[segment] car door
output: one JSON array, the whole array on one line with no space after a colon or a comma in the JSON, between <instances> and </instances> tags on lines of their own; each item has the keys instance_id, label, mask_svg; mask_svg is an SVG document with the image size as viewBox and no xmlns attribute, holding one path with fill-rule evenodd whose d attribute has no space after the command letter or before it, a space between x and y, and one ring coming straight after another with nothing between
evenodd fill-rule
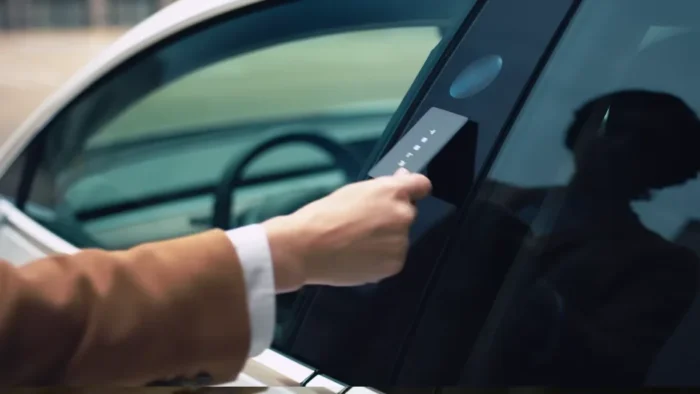
<instances>
[{"instance_id":1,"label":"car door","mask_svg":"<svg viewBox=\"0 0 700 394\"><path fill-rule=\"evenodd\" d=\"M442 49L443 54L395 115L371 166L436 107L470 119L458 135L471 134L460 147L448 146L448 159L438 157L426 170L436 186L435 196L456 205L458 213L412 246L404 273L377 286L360 289L321 289L314 298L291 353L350 383L385 388L404 385L541 386L596 386L697 385L698 355L698 188L700 128L697 86L700 54L697 1L680 1L661 8L653 1L610 2L601 0L516 2L492 0L478 4L463 26Z\"/></svg>"},{"instance_id":2,"label":"car door","mask_svg":"<svg viewBox=\"0 0 700 394\"><path fill-rule=\"evenodd\" d=\"M471 7L471 2L447 0L427 4L421 1L317 1L265 2L201 18L196 25L160 35L112 64L95 79L73 82L74 97L61 106L52 101L29 122L37 128L24 130L35 135L21 152L4 151L17 157L0 181L0 192L4 195L2 243L13 246L2 251L0 256L18 265L47 253L69 253L85 247L116 249L205 230L214 226L232 227L287 213L355 179L390 118L428 56L444 34ZM279 298L275 347L285 351L287 332L302 306L296 293ZM296 384L304 381L315 370L298 365L288 368L290 361L272 351L261 356L260 361L286 370ZM168 8L130 33L132 38L165 18ZM173 7L196 7L198 2L177 2ZM96 75L97 64L86 69Z\"/></svg>"},{"instance_id":3,"label":"car door","mask_svg":"<svg viewBox=\"0 0 700 394\"><path fill-rule=\"evenodd\" d=\"M461 117L468 121L462 130L427 167L427 175L434 183L433 197L454 206L454 213L413 243L403 273L378 285L354 289L321 288L315 295L294 339L291 354L329 374L356 385L368 385L385 389L398 385L433 385L454 384L491 307L491 302L500 285L504 268L489 267L489 255L482 255L470 264L459 250L470 238L463 235L467 230L477 232L488 222L478 224L465 219L473 204L474 183L487 165L491 153L498 144L503 129L531 80L535 78L547 56L549 45L555 38L571 7L571 2L539 0L537 4L499 0L478 2L453 36L438 49L441 55L425 68L392 120L365 172L405 136L412 138L412 127L425 127L424 134L457 132L441 128L447 117ZM526 231L504 219L491 227L509 228L515 233ZM453 282L445 283L444 276L449 276ZM417 138L415 144L423 144L423 138Z\"/></svg>"}]
</instances>

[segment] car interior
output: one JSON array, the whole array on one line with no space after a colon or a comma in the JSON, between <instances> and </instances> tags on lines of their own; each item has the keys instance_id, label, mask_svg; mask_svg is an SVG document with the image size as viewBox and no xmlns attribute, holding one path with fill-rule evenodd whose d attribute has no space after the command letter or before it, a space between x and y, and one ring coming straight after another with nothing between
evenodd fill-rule
<instances>
[{"instance_id":1,"label":"car interior","mask_svg":"<svg viewBox=\"0 0 700 394\"><path fill-rule=\"evenodd\" d=\"M469 118L469 122L424 170L435 186L433 196L457 209L413 242L403 273L375 285L349 288L312 287L279 298L278 327L274 348L344 383L387 390L397 386L693 386L700 385L700 276L700 183L694 166L673 182L658 182L611 211L600 211L596 193L581 193L584 169L614 180L600 188L602 199L613 200L619 188L695 162L681 155L693 147L674 140L686 127L680 106L700 114L700 95L693 82L700 78L700 2L683 0L660 5L657 0L536 0L536 4L504 0L460 1L360 1L344 6L315 1L289 3L244 16L236 23L223 20L183 41L183 48L198 47L205 38L240 35L257 24L292 16L309 23L285 26L254 43L231 38L225 48L202 48L202 59L168 71L168 60L177 59L177 45L166 44L114 73L84 97L53 121L0 183L0 188L44 226L75 245L116 248L211 228L231 228L288 213L350 181L367 178L368 171L433 107ZM140 98L191 71L255 47L338 27L382 25L438 26L441 36L427 49L396 102L299 117L212 127L207 131L185 130L166 137L154 135L86 149L86 132L111 119ZM637 137L657 126L663 131L652 146L634 144ZM138 89L120 97L120 74L144 83ZM598 151L597 145L620 138L616 133L632 136L624 146ZM125 192L116 186L132 181L139 176L142 188ZM653 105L662 93L674 96L673 105ZM473 85L455 94L454 81ZM578 227L593 222L595 231L578 232ZM217 168L205 177L197 176L202 168ZM86 116L98 107L105 108L101 116ZM33 157L41 157L41 164L26 164ZM330 12L323 19L307 13ZM420 207L422 215L431 215L430 208Z\"/></svg>"}]
</instances>

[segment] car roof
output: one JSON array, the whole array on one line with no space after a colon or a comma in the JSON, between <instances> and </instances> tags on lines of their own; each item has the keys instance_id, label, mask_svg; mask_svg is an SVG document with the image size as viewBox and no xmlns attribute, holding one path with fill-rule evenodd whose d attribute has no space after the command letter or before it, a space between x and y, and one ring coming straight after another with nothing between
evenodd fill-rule
<instances>
[{"instance_id":1,"label":"car roof","mask_svg":"<svg viewBox=\"0 0 700 394\"><path fill-rule=\"evenodd\" d=\"M40 130L47 124L56 113L102 76L136 54L162 40L194 25L226 13L265 0L179 0L150 17L127 32L81 69L46 100L18 127L0 147L0 175L4 173L22 149L33 137Z\"/></svg>"},{"instance_id":2,"label":"car roof","mask_svg":"<svg viewBox=\"0 0 700 394\"><path fill-rule=\"evenodd\" d=\"M115 57L121 57L143 49L164 38L204 21L238 8L262 1L263 0L179 0L166 7L130 30L112 45L100 56L87 67L92 68L103 66Z\"/></svg>"}]
</instances>

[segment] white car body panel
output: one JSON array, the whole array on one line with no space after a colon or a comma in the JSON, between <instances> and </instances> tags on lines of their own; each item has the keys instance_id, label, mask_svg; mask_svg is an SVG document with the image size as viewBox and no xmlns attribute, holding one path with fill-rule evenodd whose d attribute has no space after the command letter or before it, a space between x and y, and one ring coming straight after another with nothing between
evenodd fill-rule
<instances>
[{"instance_id":1,"label":"white car body panel","mask_svg":"<svg viewBox=\"0 0 700 394\"><path fill-rule=\"evenodd\" d=\"M146 20L129 31L79 71L37 108L20 127L16 129L0 147L0 177L4 174L31 139L51 121L53 117L87 88L113 69L141 51L187 28L209 19L264 0L179 0ZM5 200L0 199L0 259L5 259L19 265L50 254L63 253L76 253L79 249L53 234ZM259 356L251 359L235 381L218 386L241 387L298 386L313 375L314 371L272 350L268 350ZM313 391L327 393L338 393L347 387L325 377L315 378ZM297 390L281 387L270 387L264 392L291 393Z\"/></svg>"}]
</instances>

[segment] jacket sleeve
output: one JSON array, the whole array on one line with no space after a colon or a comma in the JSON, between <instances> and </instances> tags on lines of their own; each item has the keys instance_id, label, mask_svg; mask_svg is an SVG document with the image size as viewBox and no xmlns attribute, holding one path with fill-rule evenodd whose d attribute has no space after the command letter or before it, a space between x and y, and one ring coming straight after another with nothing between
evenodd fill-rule
<instances>
[{"instance_id":1,"label":"jacket sleeve","mask_svg":"<svg viewBox=\"0 0 700 394\"><path fill-rule=\"evenodd\" d=\"M141 385L154 381L211 376L211 384L233 380L244 364L250 345L250 328L244 279L235 249L223 231L213 230L201 234L169 241L145 244L126 251L110 252L98 250L86 250L74 255L53 256L19 267L0 262L0 385L94 384Z\"/></svg>"}]
</instances>

